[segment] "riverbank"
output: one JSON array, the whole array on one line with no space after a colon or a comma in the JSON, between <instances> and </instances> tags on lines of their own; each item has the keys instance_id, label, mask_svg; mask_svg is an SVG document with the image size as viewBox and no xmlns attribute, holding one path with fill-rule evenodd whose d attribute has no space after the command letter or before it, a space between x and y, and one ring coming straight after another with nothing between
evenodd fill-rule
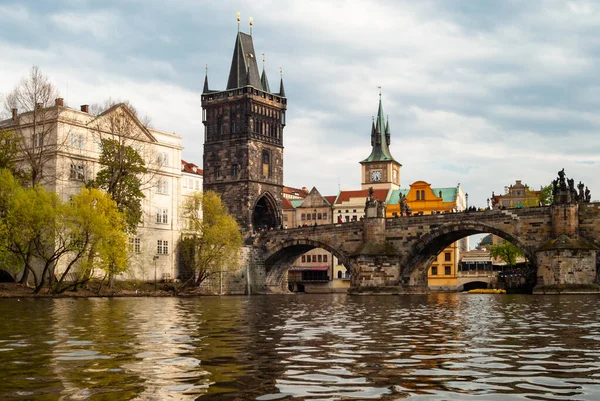
<instances>
[{"instance_id":1,"label":"riverbank","mask_svg":"<svg viewBox=\"0 0 600 401\"><path fill-rule=\"evenodd\" d=\"M173 284L169 284L161 283L155 286L153 283L130 283L118 282L112 287L93 283L82 289L77 289L76 291L68 290L59 294L49 294L47 289L43 289L39 294L33 294L33 288L16 283L0 283L0 298L42 298L46 297L61 298L67 298L71 297L78 298L105 297L163 297L186 296L197 296L204 295L197 290L193 291L188 290L184 292L175 293Z\"/></svg>"}]
</instances>

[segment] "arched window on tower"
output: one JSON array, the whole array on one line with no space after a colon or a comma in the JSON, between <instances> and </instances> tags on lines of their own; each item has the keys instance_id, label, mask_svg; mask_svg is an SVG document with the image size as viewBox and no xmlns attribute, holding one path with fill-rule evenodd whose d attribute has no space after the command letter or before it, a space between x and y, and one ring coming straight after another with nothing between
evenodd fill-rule
<instances>
[{"instance_id":1,"label":"arched window on tower","mask_svg":"<svg viewBox=\"0 0 600 401\"><path fill-rule=\"evenodd\" d=\"M264 178L269 178L271 174L270 173L270 163L271 155L269 150L263 150L262 155L262 174Z\"/></svg>"},{"instance_id":2,"label":"arched window on tower","mask_svg":"<svg viewBox=\"0 0 600 401\"><path fill-rule=\"evenodd\" d=\"M420 200L421 199L420 196L420 192L418 189L416 192L416 200Z\"/></svg>"}]
</instances>

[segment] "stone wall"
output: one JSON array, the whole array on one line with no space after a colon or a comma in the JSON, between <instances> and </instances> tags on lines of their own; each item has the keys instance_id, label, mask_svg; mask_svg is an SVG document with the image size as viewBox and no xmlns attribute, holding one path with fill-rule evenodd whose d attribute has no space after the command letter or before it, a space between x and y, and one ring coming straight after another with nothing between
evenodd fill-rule
<instances>
[{"instance_id":1,"label":"stone wall","mask_svg":"<svg viewBox=\"0 0 600 401\"><path fill-rule=\"evenodd\" d=\"M220 294L235 295L265 293L265 279L264 262L260 249L250 246L244 246L241 251L238 264L236 268L228 271L219 272L203 282L200 288L207 294Z\"/></svg>"}]
</instances>

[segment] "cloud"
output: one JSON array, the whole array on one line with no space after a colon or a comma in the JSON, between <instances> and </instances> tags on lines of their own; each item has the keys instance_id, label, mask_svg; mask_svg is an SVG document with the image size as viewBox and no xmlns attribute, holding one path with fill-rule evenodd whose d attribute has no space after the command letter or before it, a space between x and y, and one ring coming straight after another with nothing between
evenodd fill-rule
<instances>
[{"instance_id":1,"label":"cloud","mask_svg":"<svg viewBox=\"0 0 600 401\"><path fill-rule=\"evenodd\" d=\"M207 62L211 89L225 88L236 29L235 12L242 11L242 31L247 31L247 17L254 17L255 51L268 55L266 67L272 88L278 88L278 66L283 67L288 103L288 119L284 133L286 185L316 187L324 194L360 187L360 161L370 154L370 124L377 110L378 86L382 87L384 107L392 128L392 154L402 165L402 187L421 179L437 187L455 186L459 181L474 205L484 206L488 197L518 179L534 188L547 184L563 166L574 179L585 181L594 194L600 187L596 173L600 164L600 121L596 114L600 105L599 50L600 5L591 1L568 2L551 0L542 3L515 1L494 2L434 1L349 1L213 2L177 1L164 8L163 2L153 0L132 2L57 2L35 8L24 4L0 6L0 16L8 14L13 27L0 42L0 52L12 55L5 59L0 92L7 92L33 64L38 64L74 104L100 102L108 97L131 100L141 111L149 114L156 128L183 135L184 158L200 164L202 157L202 133L200 95Z\"/></svg>"}]
</instances>

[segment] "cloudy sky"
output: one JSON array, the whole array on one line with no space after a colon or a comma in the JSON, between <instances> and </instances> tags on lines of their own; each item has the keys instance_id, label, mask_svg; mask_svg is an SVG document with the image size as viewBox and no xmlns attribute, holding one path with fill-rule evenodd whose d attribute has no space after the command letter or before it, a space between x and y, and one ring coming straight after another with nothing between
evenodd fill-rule
<instances>
[{"instance_id":1,"label":"cloudy sky","mask_svg":"<svg viewBox=\"0 0 600 401\"><path fill-rule=\"evenodd\" d=\"M278 88L278 66L282 66L288 101L288 124L284 132L286 186L315 186L324 194L336 194L338 189L360 188L360 161L369 155L371 116L377 112L378 86L382 87L383 106L391 124L393 156L402 164L401 181L403 188L420 179L439 187L460 185L469 195L469 205L484 206L492 191L500 193L518 178L535 189L550 182L563 166L568 176L588 184L594 199L599 199L600 183L600 1L464 1L454 0L426 1L245 1L155 0L94 1L76 0L28 1L0 0L0 53L0 93L8 93L35 63L47 74L71 107L102 102L108 98L130 100L140 111L150 117L155 128L179 134L183 139L183 158L201 165L203 132L200 97L207 63L210 89L225 89L237 29L236 12L242 12L241 30L248 32L248 18L253 16L255 51L266 54L266 67L272 88Z\"/></svg>"}]
</instances>

